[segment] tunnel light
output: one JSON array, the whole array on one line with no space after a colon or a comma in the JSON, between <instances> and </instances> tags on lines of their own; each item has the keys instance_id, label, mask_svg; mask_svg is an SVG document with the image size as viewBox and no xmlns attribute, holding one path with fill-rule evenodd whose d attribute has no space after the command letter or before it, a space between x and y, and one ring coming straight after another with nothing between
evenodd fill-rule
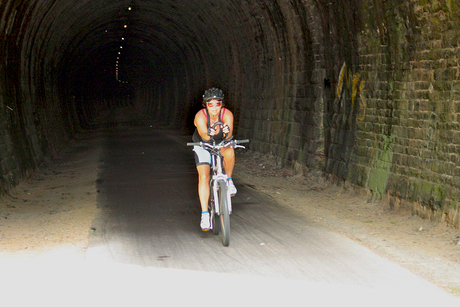
<instances>
[{"instance_id":1,"label":"tunnel light","mask_svg":"<svg viewBox=\"0 0 460 307\"><path fill-rule=\"evenodd\" d=\"M124 25L124 28L127 28L127 25Z\"/></svg>"},{"instance_id":2,"label":"tunnel light","mask_svg":"<svg viewBox=\"0 0 460 307\"><path fill-rule=\"evenodd\" d=\"M124 46L120 46L120 49L124 48L122 47Z\"/></svg>"},{"instance_id":3,"label":"tunnel light","mask_svg":"<svg viewBox=\"0 0 460 307\"><path fill-rule=\"evenodd\" d=\"M128 10L131 10L133 8L129 7L128 6Z\"/></svg>"},{"instance_id":4,"label":"tunnel light","mask_svg":"<svg viewBox=\"0 0 460 307\"><path fill-rule=\"evenodd\" d=\"M124 40L124 37L120 38L123 40Z\"/></svg>"}]
</instances>

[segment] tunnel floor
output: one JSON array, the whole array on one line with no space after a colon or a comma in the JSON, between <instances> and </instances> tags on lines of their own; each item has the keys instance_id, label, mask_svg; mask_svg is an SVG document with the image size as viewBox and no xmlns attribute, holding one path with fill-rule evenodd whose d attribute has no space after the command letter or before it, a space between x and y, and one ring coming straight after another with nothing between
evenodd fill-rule
<instances>
[{"instance_id":1,"label":"tunnel floor","mask_svg":"<svg viewBox=\"0 0 460 307\"><path fill-rule=\"evenodd\" d=\"M457 230L423 220L404 212L389 212L377 203L368 203L368 197L330 184L319 174L300 175L279 166L274 159L250 151L238 152L234 177L239 181L270 196L281 205L295 210L301 215L306 215L361 243L380 255L407 268L416 274L460 296L460 238ZM96 207L97 190L96 186L99 158L104 140L104 130L99 130L80 134L58 160L51 162L19 185L7 196L0 198L0 259L34 259L63 257L67 260L84 261L86 248L88 244L88 233L98 229L91 229L92 222L98 211ZM166 130L172 138L177 138L187 142L189 137L178 131ZM114 129L132 129L132 125L119 125Z\"/></svg>"}]
</instances>

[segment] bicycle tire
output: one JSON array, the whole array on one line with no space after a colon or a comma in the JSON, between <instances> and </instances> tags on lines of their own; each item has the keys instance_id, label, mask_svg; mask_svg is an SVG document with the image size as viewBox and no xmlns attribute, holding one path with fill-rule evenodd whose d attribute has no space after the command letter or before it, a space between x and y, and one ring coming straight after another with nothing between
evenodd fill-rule
<instances>
[{"instance_id":1,"label":"bicycle tire","mask_svg":"<svg viewBox=\"0 0 460 307\"><path fill-rule=\"evenodd\" d=\"M230 217L228 208L227 197L227 187L225 181L221 180L218 187L219 189L218 194L219 200L220 218L221 234L222 242L224 246L228 246L230 242Z\"/></svg>"},{"instance_id":2,"label":"bicycle tire","mask_svg":"<svg viewBox=\"0 0 460 307\"><path fill-rule=\"evenodd\" d=\"M210 198L209 207L211 215L212 231L214 235L218 235L220 232L221 227L220 220L217 215L216 212L215 207L215 203L212 190L211 189L211 194Z\"/></svg>"}]
</instances>

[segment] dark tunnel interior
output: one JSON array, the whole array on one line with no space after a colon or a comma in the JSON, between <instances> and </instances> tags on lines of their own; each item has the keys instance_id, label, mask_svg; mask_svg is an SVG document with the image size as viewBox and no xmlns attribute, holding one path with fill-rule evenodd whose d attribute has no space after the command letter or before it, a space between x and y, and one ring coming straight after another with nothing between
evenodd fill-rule
<instances>
[{"instance_id":1,"label":"dark tunnel interior","mask_svg":"<svg viewBox=\"0 0 460 307\"><path fill-rule=\"evenodd\" d=\"M2 8L6 36L5 45L8 94L18 105L13 109L25 111L19 118L33 117L38 131L50 126L61 136L50 136L45 133L37 133L38 143L49 144L80 128L89 128L92 119L101 111L118 106L131 105L141 114L150 116L174 127L191 130L191 117L200 107L200 98L205 89L214 86L222 88L226 96L226 105L235 113L236 131L253 139L255 148L291 160L299 158L300 151L307 151L304 163L312 160L318 145L323 137L318 135L322 121L324 95L333 95L330 87L323 92L325 74L324 67L318 65L318 55L322 50L317 37L323 22L318 14L328 14L328 7L316 2L296 0L282 5L276 1L214 1L206 0L176 1L172 0L154 1L133 0L105 1L43 1L5 2ZM291 150L290 128L281 128L293 122L304 127L295 133L300 140ZM340 67L340 61L329 65L330 73L329 80L335 81L333 75ZM344 31L342 38L352 39L354 31ZM282 136L274 136L272 131L284 131Z\"/></svg>"},{"instance_id":2,"label":"dark tunnel interior","mask_svg":"<svg viewBox=\"0 0 460 307\"><path fill-rule=\"evenodd\" d=\"M97 1L73 6L72 14L76 19L63 35L68 42L64 52L52 55L58 58L57 72L60 80L59 92L77 99L80 108L87 108L102 101L109 101L114 105L126 103L140 103L141 96L148 101L150 110L165 110L158 116L178 125L187 115L190 101L199 102L200 93L208 86L215 86L227 87L234 68L238 63L233 62L232 49L250 45L247 38L239 32L236 40L235 28L245 22L238 20L241 9L231 2L200 1L111 1ZM57 16L67 20L68 16Z\"/></svg>"},{"instance_id":3,"label":"dark tunnel interior","mask_svg":"<svg viewBox=\"0 0 460 307\"><path fill-rule=\"evenodd\" d=\"M250 146L252 150L278 157L282 163L299 163L310 168L324 169L329 152L323 149L336 142L329 129L336 85L344 62L351 67L358 67L356 37L360 30L359 1L338 1L333 7L329 1L195 0L184 1L174 0L82 0L35 0L31 1L4 1L0 3L2 39L0 47L5 55L0 63L4 85L5 111L12 118L3 123L9 136L20 141L7 148L6 159L10 159L12 174L5 177L5 185L16 182L29 170L38 167L46 157L57 153L75 133L94 127L94 119L118 107L131 108L141 117L147 117L162 124L189 132L193 129L193 115L200 109L203 91L214 86L224 89L225 104L235 115L235 134L251 140ZM338 118L338 129L344 129L348 144L344 154L350 154L356 126Z\"/></svg>"}]
</instances>

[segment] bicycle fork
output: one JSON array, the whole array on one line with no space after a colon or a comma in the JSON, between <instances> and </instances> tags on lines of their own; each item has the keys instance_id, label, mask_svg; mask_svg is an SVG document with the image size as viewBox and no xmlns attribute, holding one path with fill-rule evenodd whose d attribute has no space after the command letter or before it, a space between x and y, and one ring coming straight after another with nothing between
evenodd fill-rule
<instances>
[{"instance_id":1,"label":"bicycle fork","mask_svg":"<svg viewBox=\"0 0 460 307\"><path fill-rule=\"evenodd\" d=\"M223 180L227 188L227 194L226 192L228 212L230 215L232 211L231 198L230 194L228 192L228 176L223 171L222 163L222 159L219 154L219 156L212 155L212 167L213 171L212 180L212 191L214 198L215 214L220 215L220 208L218 191L219 185L219 181Z\"/></svg>"},{"instance_id":2,"label":"bicycle fork","mask_svg":"<svg viewBox=\"0 0 460 307\"><path fill-rule=\"evenodd\" d=\"M224 181L226 186L227 186L227 191L226 195L227 199L228 213L231 214L232 212L232 206L230 193L228 191L228 176L225 174L215 174L217 175L213 175L212 179L213 181L213 185L212 192L213 190L215 212L217 215L221 215L220 214L219 195L218 196L219 181L223 180Z\"/></svg>"}]
</instances>

